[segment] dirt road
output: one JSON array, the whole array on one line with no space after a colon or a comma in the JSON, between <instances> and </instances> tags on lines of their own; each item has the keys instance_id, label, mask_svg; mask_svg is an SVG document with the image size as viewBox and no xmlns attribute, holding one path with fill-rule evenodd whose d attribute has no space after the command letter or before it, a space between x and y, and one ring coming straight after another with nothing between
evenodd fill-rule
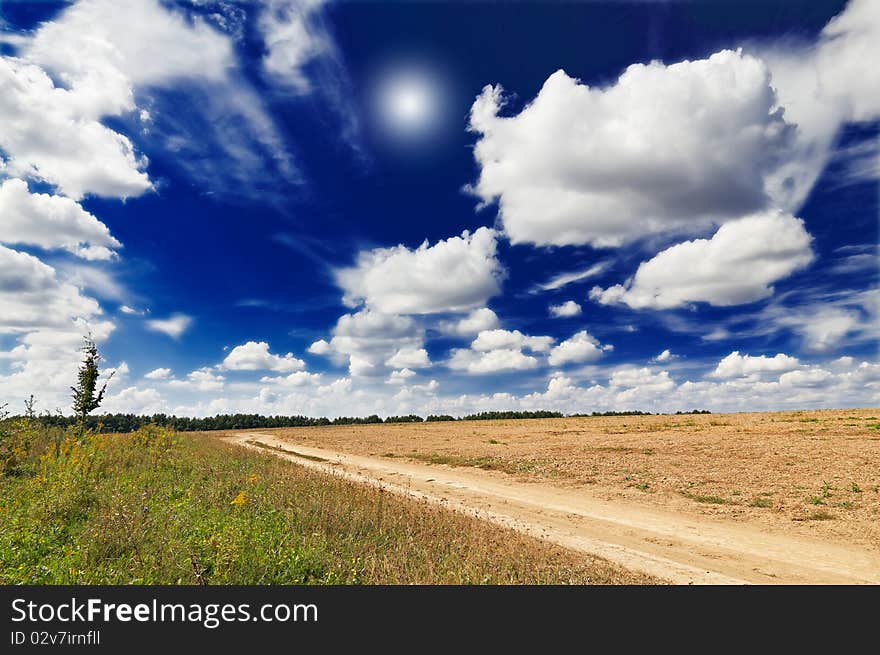
<instances>
[{"instance_id":1,"label":"dirt road","mask_svg":"<svg viewBox=\"0 0 880 655\"><path fill-rule=\"evenodd\" d=\"M547 484L519 481L501 472L457 468L342 453L294 443L271 435L255 432L241 432L230 438L244 447L257 449L309 467L465 512L572 549L603 557L633 570L641 571L681 584L748 584L857 583L880 584L880 553L769 530L766 526L752 526L598 498L583 488L558 488Z\"/></svg>"}]
</instances>

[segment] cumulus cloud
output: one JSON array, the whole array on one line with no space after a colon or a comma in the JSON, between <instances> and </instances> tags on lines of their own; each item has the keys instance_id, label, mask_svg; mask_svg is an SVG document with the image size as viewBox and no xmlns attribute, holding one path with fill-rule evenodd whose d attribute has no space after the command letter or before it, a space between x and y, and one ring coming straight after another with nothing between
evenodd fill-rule
<instances>
[{"instance_id":1,"label":"cumulus cloud","mask_svg":"<svg viewBox=\"0 0 880 655\"><path fill-rule=\"evenodd\" d=\"M0 314L0 333L19 332L37 328L53 327L68 328L72 320L81 319L89 320L103 313L99 304L92 298L83 295L77 287L60 279L55 269L31 255L0 246L0 306L3 310Z\"/></svg>"},{"instance_id":2,"label":"cumulus cloud","mask_svg":"<svg viewBox=\"0 0 880 655\"><path fill-rule=\"evenodd\" d=\"M576 316L582 314L582 309L579 304L572 300L569 300L558 305L551 305L549 308L550 315L556 318L564 318Z\"/></svg>"},{"instance_id":3,"label":"cumulus cloud","mask_svg":"<svg viewBox=\"0 0 880 655\"><path fill-rule=\"evenodd\" d=\"M323 339L319 339L311 344L308 348L306 352L317 355L326 355L330 353L332 349L331 348L330 343Z\"/></svg>"},{"instance_id":4,"label":"cumulus cloud","mask_svg":"<svg viewBox=\"0 0 880 655\"><path fill-rule=\"evenodd\" d=\"M127 305L122 305L119 307L119 311L125 314L130 315L144 315L146 311L142 310L138 310Z\"/></svg>"},{"instance_id":5,"label":"cumulus cloud","mask_svg":"<svg viewBox=\"0 0 880 655\"><path fill-rule=\"evenodd\" d=\"M224 389L225 376L217 374L211 367L203 367L190 372L187 376L185 380L172 380L168 382L169 387L183 389L214 392Z\"/></svg>"},{"instance_id":6,"label":"cumulus cloud","mask_svg":"<svg viewBox=\"0 0 880 655\"><path fill-rule=\"evenodd\" d=\"M600 358L604 352L613 349L610 345L602 345L585 330L578 332L552 349L549 355L548 361L551 366L560 366L570 363L581 363L594 361Z\"/></svg>"},{"instance_id":7,"label":"cumulus cloud","mask_svg":"<svg viewBox=\"0 0 880 655\"><path fill-rule=\"evenodd\" d=\"M546 352L550 350L554 342L554 338L547 336L528 336L517 330L494 329L480 332L470 345L473 350L484 352L501 349L527 349L537 352Z\"/></svg>"},{"instance_id":8,"label":"cumulus cloud","mask_svg":"<svg viewBox=\"0 0 880 655\"><path fill-rule=\"evenodd\" d=\"M456 370L463 370L473 374L485 374L532 369L539 367L539 362L536 357L523 353L520 349L510 348L501 348L496 350L480 351L469 349L454 349L446 365L450 368Z\"/></svg>"},{"instance_id":9,"label":"cumulus cloud","mask_svg":"<svg viewBox=\"0 0 880 655\"><path fill-rule=\"evenodd\" d=\"M172 374L171 369L167 368L157 368L145 374L144 378L152 380L166 380L170 378Z\"/></svg>"},{"instance_id":10,"label":"cumulus cloud","mask_svg":"<svg viewBox=\"0 0 880 655\"><path fill-rule=\"evenodd\" d=\"M347 362L351 375L359 376L370 375L384 375L390 367L399 368L397 364L388 362L403 351L405 358L427 364L427 353L421 354L424 341L424 332L411 317L385 314L367 309L344 315L338 319L330 341L318 340L307 349L310 353L329 356L339 362Z\"/></svg>"},{"instance_id":11,"label":"cumulus cloud","mask_svg":"<svg viewBox=\"0 0 880 655\"><path fill-rule=\"evenodd\" d=\"M48 74L41 67L16 58L0 56L0 85L5 91L0 97L0 147L6 155L6 170L8 175L34 178L51 184L71 198L78 199L87 193L120 198L139 195L152 187L145 171L146 160L135 153L133 144L127 137L101 124L91 107L82 107L75 93L55 86Z\"/></svg>"},{"instance_id":12,"label":"cumulus cloud","mask_svg":"<svg viewBox=\"0 0 880 655\"><path fill-rule=\"evenodd\" d=\"M445 332L451 333L463 337L472 337L483 331L497 328L501 324L495 312L485 307L471 311L467 316L457 321L441 323L441 329Z\"/></svg>"},{"instance_id":13,"label":"cumulus cloud","mask_svg":"<svg viewBox=\"0 0 880 655\"><path fill-rule=\"evenodd\" d=\"M186 332L193 322L193 318L185 314L177 313L165 319L152 319L145 321L146 327L150 330L162 333L176 340Z\"/></svg>"},{"instance_id":14,"label":"cumulus cloud","mask_svg":"<svg viewBox=\"0 0 880 655\"><path fill-rule=\"evenodd\" d=\"M101 406L101 410L110 413L132 413L146 415L167 412L167 402L157 390L152 388L139 388L135 386L129 386L116 393L108 394Z\"/></svg>"},{"instance_id":15,"label":"cumulus cloud","mask_svg":"<svg viewBox=\"0 0 880 655\"><path fill-rule=\"evenodd\" d=\"M615 83L606 87L589 87L559 70L548 78L536 98L514 117L498 116L505 103L501 86L486 87L471 108L469 128L479 135L474 152L481 171L473 190L485 203L497 199L504 229L512 242L545 245L591 244L597 246L618 246L627 241L670 230L696 230L766 208L770 200L766 180L788 154L793 131L778 107L767 67L759 58L727 49L704 59L667 65L657 62L630 65Z\"/></svg>"},{"instance_id":16,"label":"cumulus cloud","mask_svg":"<svg viewBox=\"0 0 880 655\"><path fill-rule=\"evenodd\" d=\"M455 370L463 370L473 374L497 373L504 371L523 370L537 368L541 363L535 356L526 354L522 350L529 350L535 353L546 353L553 347L554 339L548 336L534 336L526 335L517 330L494 329L481 331L471 343L469 348L453 349L447 362L448 367Z\"/></svg>"},{"instance_id":17,"label":"cumulus cloud","mask_svg":"<svg viewBox=\"0 0 880 655\"><path fill-rule=\"evenodd\" d=\"M406 369L411 368L423 368L431 366L427 351L423 348L402 348L384 363L389 367Z\"/></svg>"},{"instance_id":18,"label":"cumulus cloud","mask_svg":"<svg viewBox=\"0 0 880 655\"><path fill-rule=\"evenodd\" d=\"M221 364L221 368L228 370L245 371L268 370L279 372L288 372L299 371L305 367L305 363L300 359L294 357L292 353L281 355L270 353L268 343L249 341L244 344L236 346L230 351Z\"/></svg>"},{"instance_id":19,"label":"cumulus cloud","mask_svg":"<svg viewBox=\"0 0 880 655\"><path fill-rule=\"evenodd\" d=\"M499 283L503 270L496 256L496 232L483 226L472 234L467 231L431 246L426 241L414 251L402 245L361 252L354 267L336 270L336 280L344 292L343 302L351 308L362 304L372 310L387 314L428 314L465 311L484 305L489 298L499 292Z\"/></svg>"},{"instance_id":20,"label":"cumulus cloud","mask_svg":"<svg viewBox=\"0 0 880 655\"><path fill-rule=\"evenodd\" d=\"M697 239L672 246L640 265L635 275L624 285L615 285L605 290L595 286L590 294L591 299L603 304L622 303L636 309L648 308L663 309L681 306L694 302L704 302L718 306L731 306L755 301L772 296L774 283L807 266L812 260L811 238L801 220L777 211L770 211L732 221L720 227L711 239Z\"/></svg>"},{"instance_id":21,"label":"cumulus cloud","mask_svg":"<svg viewBox=\"0 0 880 655\"><path fill-rule=\"evenodd\" d=\"M130 138L100 123L104 117L129 115L137 110L135 89L169 84L184 77L219 80L234 62L230 41L198 18L187 20L181 13L169 10L154 0L85 0L69 6L52 19L41 24L31 35L17 39L17 57L0 57L0 85L5 90L0 99L0 146L7 156L7 175L38 179L53 185L62 193L76 200L86 194L124 198L139 195L153 187L145 170L148 161L136 153Z\"/></svg>"},{"instance_id":22,"label":"cumulus cloud","mask_svg":"<svg viewBox=\"0 0 880 655\"><path fill-rule=\"evenodd\" d=\"M30 193L26 182L19 179L8 179L0 183L0 216L4 217L0 225L0 242L11 244L34 245L46 249L61 248L87 260L107 260L114 256L113 250L121 247L120 242L112 236L108 228L74 201L66 197L41 193Z\"/></svg>"},{"instance_id":23,"label":"cumulus cloud","mask_svg":"<svg viewBox=\"0 0 880 655\"><path fill-rule=\"evenodd\" d=\"M721 360L709 377L727 379L752 376L767 373L780 373L794 370L800 367L800 363L797 358L781 353L769 358L765 355L756 356L742 355L737 351L733 351Z\"/></svg>"},{"instance_id":24,"label":"cumulus cloud","mask_svg":"<svg viewBox=\"0 0 880 655\"><path fill-rule=\"evenodd\" d=\"M261 383L287 387L300 387L319 384L321 379L321 375L310 373L306 371L297 371L285 376L271 377L265 376L260 379Z\"/></svg>"},{"instance_id":25,"label":"cumulus cloud","mask_svg":"<svg viewBox=\"0 0 880 655\"><path fill-rule=\"evenodd\" d=\"M0 146L9 157L9 175L38 178L56 186L60 192L75 199L87 194L124 198L141 194L153 186L146 172L147 159L137 153L130 137L101 124L102 118L116 117L135 130L141 144L177 155L169 159L200 183L218 193L234 188L238 198L256 188L265 200L278 182L300 180L291 155L262 99L240 72L232 39L182 4L170 5L154 0L84 0L70 5L28 35L15 37L16 57L0 57L0 85L11 90L0 99ZM190 111L180 113L176 108L185 103Z\"/></svg>"},{"instance_id":26,"label":"cumulus cloud","mask_svg":"<svg viewBox=\"0 0 880 655\"><path fill-rule=\"evenodd\" d=\"M549 77L536 97L515 116L499 115L506 101L501 86L487 86L471 107L470 129L479 136L474 153L481 172L472 190L486 203L498 199L500 218L511 241L544 245L588 244L611 247L650 234L699 230L771 208L795 213L832 155L840 128L848 122L867 123L880 118L880 96L873 91L880 83L880 71L865 69L864 62L880 58L880 14L869 0L855 0L825 26L818 40L812 43L752 44L748 51L722 50L704 59L667 65L657 61L629 66L613 84L593 88L558 71ZM877 174L876 161L870 156L856 166L872 179ZM859 144L855 157L865 149Z\"/></svg>"},{"instance_id":27,"label":"cumulus cloud","mask_svg":"<svg viewBox=\"0 0 880 655\"><path fill-rule=\"evenodd\" d=\"M669 349L664 349L660 354L654 357L652 361L659 363L663 363L671 361L678 358L678 355L673 354Z\"/></svg>"},{"instance_id":28,"label":"cumulus cloud","mask_svg":"<svg viewBox=\"0 0 880 655\"><path fill-rule=\"evenodd\" d=\"M416 373L410 369L406 368L393 371L392 372L386 382L387 384L400 385L406 384L408 380L416 375Z\"/></svg>"},{"instance_id":29,"label":"cumulus cloud","mask_svg":"<svg viewBox=\"0 0 880 655\"><path fill-rule=\"evenodd\" d=\"M641 367L625 366L614 371L610 377L608 383L610 387L637 390L651 389L659 391L668 391L677 386L667 371L654 369L647 367Z\"/></svg>"}]
</instances>

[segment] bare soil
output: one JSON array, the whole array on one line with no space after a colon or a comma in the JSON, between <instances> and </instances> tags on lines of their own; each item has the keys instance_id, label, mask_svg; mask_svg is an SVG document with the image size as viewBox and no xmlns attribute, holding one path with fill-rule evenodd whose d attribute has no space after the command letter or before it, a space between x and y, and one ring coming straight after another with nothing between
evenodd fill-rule
<instances>
[{"instance_id":1,"label":"bare soil","mask_svg":"<svg viewBox=\"0 0 880 655\"><path fill-rule=\"evenodd\" d=\"M880 582L880 410L874 409L719 415L644 416L343 426L266 430L237 438L289 451L286 456L304 464L355 474L366 481L383 482L476 512L535 534L548 533L549 539L678 582ZM664 565L646 564L646 559L665 560Z\"/></svg>"}]
</instances>

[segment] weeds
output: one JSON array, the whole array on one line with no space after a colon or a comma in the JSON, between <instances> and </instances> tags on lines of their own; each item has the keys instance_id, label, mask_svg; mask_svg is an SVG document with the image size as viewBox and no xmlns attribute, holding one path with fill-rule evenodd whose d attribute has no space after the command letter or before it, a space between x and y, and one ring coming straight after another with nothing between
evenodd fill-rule
<instances>
[{"instance_id":1,"label":"weeds","mask_svg":"<svg viewBox=\"0 0 880 655\"><path fill-rule=\"evenodd\" d=\"M700 503L721 505L732 504L732 502L718 496L710 495L694 494L683 490L682 495L690 499Z\"/></svg>"},{"instance_id":2,"label":"weeds","mask_svg":"<svg viewBox=\"0 0 880 655\"><path fill-rule=\"evenodd\" d=\"M627 572L604 561L586 558L481 521L401 498L204 437L179 435L152 427L127 436L86 433L80 440L62 434L56 453L54 435L36 431L15 472L10 467L0 479L0 584L147 584L570 583L655 582L650 578ZM21 426L0 422L5 439Z\"/></svg>"}]
</instances>

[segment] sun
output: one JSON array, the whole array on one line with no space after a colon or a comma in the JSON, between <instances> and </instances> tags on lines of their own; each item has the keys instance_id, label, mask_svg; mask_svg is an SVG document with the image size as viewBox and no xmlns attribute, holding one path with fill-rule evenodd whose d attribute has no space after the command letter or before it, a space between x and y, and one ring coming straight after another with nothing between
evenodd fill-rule
<instances>
[{"instance_id":1,"label":"sun","mask_svg":"<svg viewBox=\"0 0 880 655\"><path fill-rule=\"evenodd\" d=\"M383 133L392 141L423 141L429 139L440 123L444 101L441 82L430 71L413 67L388 70L377 79L374 89L375 113Z\"/></svg>"}]
</instances>

